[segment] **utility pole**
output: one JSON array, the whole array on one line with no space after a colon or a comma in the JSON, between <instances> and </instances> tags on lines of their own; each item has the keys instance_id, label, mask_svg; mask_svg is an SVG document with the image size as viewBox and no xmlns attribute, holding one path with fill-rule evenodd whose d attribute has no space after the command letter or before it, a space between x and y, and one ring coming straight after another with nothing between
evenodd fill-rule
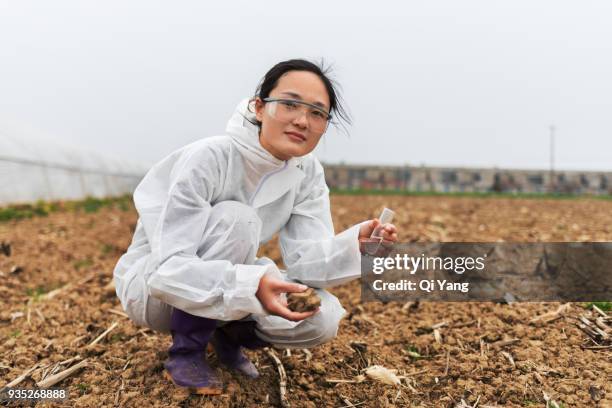
<instances>
[{"instance_id":1,"label":"utility pole","mask_svg":"<svg viewBox=\"0 0 612 408\"><path fill-rule=\"evenodd\" d=\"M554 192L555 188L554 171L554 143L556 126L552 125L549 127L550 133L550 161L549 188L551 193Z\"/></svg>"}]
</instances>

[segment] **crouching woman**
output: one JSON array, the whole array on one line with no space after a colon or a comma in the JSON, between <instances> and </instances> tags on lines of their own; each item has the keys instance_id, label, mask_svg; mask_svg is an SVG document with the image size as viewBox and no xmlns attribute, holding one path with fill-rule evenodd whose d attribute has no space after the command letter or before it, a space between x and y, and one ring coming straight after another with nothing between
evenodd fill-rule
<instances>
[{"instance_id":1,"label":"crouching woman","mask_svg":"<svg viewBox=\"0 0 612 408\"><path fill-rule=\"evenodd\" d=\"M337 298L322 289L349 281L360 276L360 241L366 240L379 223L376 219L362 222L335 236L330 210L329 195L321 163L311 154L334 116L346 120L346 114L339 102L335 85L320 66L304 60L289 60L277 64L266 73L253 98L242 101L229 120L225 134L202 139L180 149L153 166L135 190L134 201L139 217L131 245L115 266L114 275L117 293L124 309L134 322L172 335L172 343L165 366L166 374L175 384L203 394L222 393L222 383L205 360L208 342L212 345L220 363L253 378L258 376L257 369L242 352L242 347L253 349L270 345L281 348L310 348L335 338L339 322L345 312ZM321 301L320 309L302 313L290 311L282 294L303 291L308 287L316 288ZM285 270L281 272L271 259L255 257L260 244L268 240L278 231ZM392 242L397 240L396 227L389 224L384 226L383 239Z\"/></svg>"}]
</instances>

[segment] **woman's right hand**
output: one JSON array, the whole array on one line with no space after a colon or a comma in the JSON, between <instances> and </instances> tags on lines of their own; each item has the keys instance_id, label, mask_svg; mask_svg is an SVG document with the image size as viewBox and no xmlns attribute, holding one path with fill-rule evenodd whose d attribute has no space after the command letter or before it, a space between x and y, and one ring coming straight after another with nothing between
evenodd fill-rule
<instances>
[{"instance_id":1,"label":"woman's right hand","mask_svg":"<svg viewBox=\"0 0 612 408\"><path fill-rule=\"evenodd\" d=\"M256 296L266 311L271 314L279 316L291 321L300 321L314 315L318 310L307 312L294 312L289 309L285 300L281 298L281 293L287 293L302 292L309 288L305 285L288 282L274 277L268 274L264 274L260 280Z\"/></svg>"}]
</instances>

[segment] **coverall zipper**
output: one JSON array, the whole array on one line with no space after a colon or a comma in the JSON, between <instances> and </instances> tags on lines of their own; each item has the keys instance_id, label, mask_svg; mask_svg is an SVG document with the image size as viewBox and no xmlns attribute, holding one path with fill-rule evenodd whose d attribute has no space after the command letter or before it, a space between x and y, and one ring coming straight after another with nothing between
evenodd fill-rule
<instances>
[{"instance_id":1,"label":"coverall zipper","mask_svg":"<svg viewBox=\"0 0 612 408\"><path fill-rule=\"evenodd\" d=\"M280 168L272 171L264 175L259 182L256 188L249 201L249 206L252 206L254 199L261 188L261 187L268 177L281 171L282 171L287 168L288 164L288 161L285 161L283 167Z\"/></svg>"}]
</instances>

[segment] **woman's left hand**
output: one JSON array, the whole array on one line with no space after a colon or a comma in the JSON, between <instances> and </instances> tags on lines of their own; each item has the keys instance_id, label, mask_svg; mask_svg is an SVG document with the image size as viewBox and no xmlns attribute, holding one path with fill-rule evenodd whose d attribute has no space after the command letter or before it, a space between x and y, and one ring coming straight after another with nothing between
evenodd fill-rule
<instances>
[{"instance_id":1,"label":"woman's left hand","mask_svg":"<svg viewBox=\"0 0 612 408\"><path fill-rule=\"evenodd\" d=\"M365 222L361 226L359 232L359 240L360 252L365 255L366 251L366 247L368 243L376 243L379 249L376 253L370 255L386 256L393 245L398 239L396 226L390 223L387 223L381 226L381 230L379 234L382 238L382 242L380 238L370 238L375 229L380 226L380 221L376 218Z\"/></svg>"}]
</instances>

